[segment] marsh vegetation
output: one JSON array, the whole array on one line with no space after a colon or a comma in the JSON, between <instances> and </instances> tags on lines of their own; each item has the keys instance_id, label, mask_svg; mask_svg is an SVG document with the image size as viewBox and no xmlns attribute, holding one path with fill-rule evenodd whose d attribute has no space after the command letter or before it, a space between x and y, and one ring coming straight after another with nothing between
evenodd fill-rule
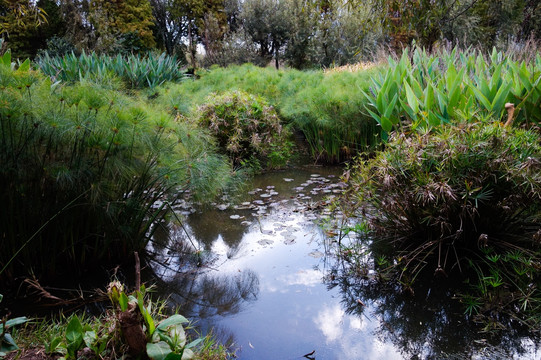
<instances>
[{"instance_id":1,"label":"marsh vegetation","mask_svg":"<svg viewBox=\"0 0 541 360\"><path fill-rule=\"evenodd\" d=\"M6 210L0 213L0 280L8 305L37 294L43 303L68 304L50 289L71 286L87 274L99 274L102 289L113 274L123 276L132 266L134 252L141 254L143 267L161 264L191 287L185 294L196 297L201 308L219 315L238 314L244 302L256 302L259 292L259 275L248 270L233 278L191 276L212 263L215 244L202 244L200 238L208 229L229 247L226 257L234 260L243 239L226 240L258 226L259 236L280 233L286 246L300 242L299 232L287 216L277 218L274 231L261 227L267 214L290 207L309 221L318 220L323 229L314 256L325 259L324 283L340 288L349 313L361 315L366 304L387 303L375 311L394 329L402 329L397 342L409 354L421 354L400 339L419 347L424 334L408 339L409 326L391 314L410 311L433 292L453 300L427 318L436 339L461 321L513 345L517 339L501 335L507 329L513 334L538 332L540 323L541 215L541 59L534 40L526 42L525 30L538 35L540 26L530 18L540 10L529 3L517 9L508 4L508 20L492 18L486 1L445 4L458 21L484 21L493 38L477 48L446 45L461 34L430 2L407 2L400 12L395 1L370 1L383 21L371 22L368 4L357 8L331 1L309 5L296 1L275 2L255 1L233 2L225 9L202 6L194 14L175 2L161 9L158 2L129 3L143 17L133 32L123 33L119 24L134 26L124 10L97 0L89 7L60 8L56 2L38 2L61 12L66 27L70 11L85 13L89 42L74 44L75 38L48 38L48 51L41 51L33 61L13 58L6 44L18 55L37 49L24 42L37 34L24 34L29 25L42 26L45 12L32 3L0 2L0 34L10 31L0 45L0 200ZM156 299L149 299L139 283L133 291L117 289L100 321L73 314L60 322L24 328L14 339L7 327L28 323L26 318L4 319L0 338L3 351L33 331L49 333L47 356L56 353L75 359L89 348L94 355L111 358L120 353L145 354L153 358L186 358L206 349L216 349L219 358L229 356L210 340L186 342L184 317L168 314L166 305L152 312ZM344 176L331 187L332 180L315 172L283 199L273 183L247 192L259 198L241 201L255 175L299 167L299 159L317 166L342 165ZM137 352L119 332L100 340L107 327L122 328L121 317L134 312L143 339ZM270 29L261 29L254 20L259 10L268 15ZM517 45L496 35L504 30L523 41ZM158 28L161 37L149 37L152 12ZM213 214L212 223L194 225L202 213ZM259 247L272 248L275 240L267 237L256 240ZM444 30L436 31L426 11L437 17ZM170 54L148 52L158 41ZM287 15L296 14L293 28L284 28ZM111 24L98 10L103 7L118 23ZM322 193L333 195L333 201L313 200ZM189 41L187 46L172 42L176 35ZM197 41L207 50L203 58L197 54ZM360 60L371 60L354 66L338 66ZM529 16L518 26L520 10ZM373 32L354 24L372 24ZM439 349L423 350L431 358ZM29 9L32 17L18 16ZM463 337L457 342L471 346Z\"/></svg>"}]
</instances>

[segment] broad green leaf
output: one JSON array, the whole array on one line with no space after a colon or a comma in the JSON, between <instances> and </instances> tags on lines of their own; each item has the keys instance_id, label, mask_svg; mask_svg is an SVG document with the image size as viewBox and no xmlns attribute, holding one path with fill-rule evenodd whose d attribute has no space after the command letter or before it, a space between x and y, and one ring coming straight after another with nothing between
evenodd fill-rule
<instances>
[{"instance_id":1,"label":"broad green leaf","mask_svg":"<svg viewBox=\"0 0 541 360\"><path fill-rule=\"evenodd\" d=\"M185 348L182 355L182 360L188 360L192 359L195 355L193 351L190 349Z\"/></svg>"},{"instance_id":2,"label":"broad green leaf","mask_svg":"<svg viewBox=\"0 0 541 360\"><path fill-rule=\"evenodd\" d=\"M490 111L492 107L492 105L490 102L483 93L472 84L470 84L470 87L474 94L476 98L479 102L486 110Z\"/></svg>"},{"instance_id":3,"label":"broad green leaf","mask_svg":"<svg viewBox=\"0 0 541 360\"><path fill-rule=\"evenodd\" d=\"M184 357L182 355L171 352L171 353L166 356L165 360L182 360Z\"/></svg>"},{"instance_id":4,"label":"broad green leaf","mask_svg":"<svg viewBox=\"0 0 541 360\"><path fill-rule=\"evenodd\" d=\"M18 317L16 318L10 319L5 322L7 323L5 323L8 328L14 326L22 324L27 322L29 319L25 317Z\"/></svg>"},{"instance_id":5,"label":"broad green leaf","mask_svg":"<svg viewBox=\"0 0 541 360\"><path fill-rule=\"evenodd\" d=\"M26 72L28 72L30 68L30 60L27 58L24 62L20 64L18 70L17 68L17 72L21 73Z\"/></svg>"},{"instance_id":6,"label":"broad green leaf","mask_svg":"<svg viewBox=\"0 0 541 360\"><path fill-rule=\"evenodd\" d=\"M417 112L414 111L403 99L399 99L399 101L403 110L404 110L410 119L411 121L415 121L417 118Z\"/></svg>"},{"instance_id":7,"label":"broad green leaf","mask_svg":"<svg viewBox=\"0 0 541 360\"><path fill-rule=\"evenodd\" d=\"M393 125L390 119L386 118L381 118L381 120L380 124L382 128L385 132L390 132L392 129Z\"/></svg>"},{"instance_id":8,"label":"broad green leaf","mask_svg":"<svg viewBox=\"0 0 541 360\"><path fill-rule=\"evenodd\" d=\"M45 347L46 352L50 354L55 353L60 344L62 340L62 337L56 337L47 345Z\"/></svg>"},{"instance_id":9,"label":"broad green leaf","mask_svg":"<svg viewBox=\"0 0 541 360\"><path fill-rule=\"evenodd\" d=\"M435 113L431 111L429 111L428 114L428 124L432 127L436 127L440 125L441 125L439 118L440 117L437 117Z\"/></svg>"},{"instance_id":10,"label":"broad green leaf","mask_svg":"<svg viewBox=\"0 0 541 360\"><path fill-rule=\"evenodd\" d=\"M406 83L408 82L404 83L406 91L406 95L408 104L414 112L416 114L419 110L419 104L418 100L410 86Z\"/></svg>"},{"instance_id":11,"label":"broad green leaf","mask_svg":"<svg viewBox=\"0 0 541 360\"><path fill-rule=\"evenodd\" d=\"M81 324L80 321L77 316L74 316L70 321L67 326L66 331L66 339L71 343L75 343L82 342L83 338L83 329Z\"/></svg>"},{"instance_id":12,"label":"broad green leaf","mask_svg":"<svg viewBox=\"0 0 541 360\"><path fill-rule=\"evenodd\" d=\"M1 58L3 66L10 68L11 66L11 52L9 51L7 51Z\"/></svg>"},{"instance_id":13,"label":"broad green leaf","mask_svg":"<svg viewBox=\"0 0 541 360\"><path fill-rule=\"evenodd\" d=\"M118 297L118 303L120 307L120 310L124 312L125 311L127 310L128 306L128 298L124 292L122 292Z\"/></svg>"},{"instance_id":14,"label":"broad green leaf","mask_svg":"<svg viewBox=\"0 0 541 360\"><path fill-rule=\"evenodd\" d=\"M425 88L425 92L424 96L425 98L424 109L427 111L431 110L434 104L434 92L433 88L432 83L430 80L427 83L427 87Z\"/></svg>"},{"instance_id":15,"label":"broad green leaf","mask_svg":"<svg viewBox=\"0 0 541 360\"><path fill-rule=\"evenodd\" d=\"M168 327L173 325L177 325L185 323L189 322L188 321L185 317L179 314L176 314L171 316L159 323L159 324L156 329L164 330Z\"/></svg>"},{"instance_id":16,"label":"broad green leaf","mask_svg":"<svg viewBox=\"0 0 541 360\"><path fill-rule=\"evenodd\" d=\"M412 76L410 76L409 79L409 83L411 86L411 90L413 90L413 94L419 99L423 96L423 92L421 84Z\"/></svg>"},{"instance_id":17,"label":"broad green leaf","mask_svg":"<svg viewBox=\"0 0 541 360\"><path fill-rule=\"evenodd\" d=\"M381 119L379 115L370 110L371 109L366 108L366 109L373 118L379 123L381 122Z\"/></svg>"},{"instance_id":18,"label":"broad green leaf","mask_svg":"<svg viewBox=\"0 0 541 360\"><path fill-rule=\"evenodd\" d=\"M19 348L12 337L9 333L5 333L3 337L0 342L0 353L5 353L16 350Z\"/></svg>"},{"instance_id":19,"label":"broad green leaf","mask_svg":"<svg viewBox=\"0 0 541 360\"><path fill-rule=\"evenodd\" d=\"M160 341L161 342L153 343L147 343L146 348L147 354L151 360L164 360L172 351L170 347L166 342Z\"/></svg>"},{"instance_id":20,"label":"broad green leaf","mask_svg":"<svg viewBox=\"0 0 541 360\"><path fill-rule=\"evenodd\" d=\"M97 335L95 331L86 331L84 334L83 338L84 342L87 347L92 347L92 345L96 342L97 338Z\"/></svg>"},{"instance_id":21,"label":"broad green leaf","mask_svg":"<svg viewBox=\"0 0 541 360\"><path fill-rule=\"evenodd\" d=\"M196 346L203 341L203 338L199 338L195 340L186 345L186 347L184 348L188 349L192 348Z\"/></svg>"},{"instance_id":22,"label":"broad green leaf","mask_svg":"<svg viewBox=\"0 0 541 360\"><path fill-rule=\"evenodd\" d=\"M398 94L395 94L393 98L390 103L385 110L383 117L387 118L391 118L390 117L394 110L398 99Z\"/></svg>"},{"instance_id":23,"label":"broad green leaf","mask_svg":"<svg viewBox=\"0 0 541 360\"><path fill-rule=\"evenodd\" d=\"M501 85L499 90L496 94L491 105L491 109L495 114L499 114L503 109L505 103L508 97L510 91L511 85L510 83L506 83L506 84Z\"/></svg>"}]
</instances>

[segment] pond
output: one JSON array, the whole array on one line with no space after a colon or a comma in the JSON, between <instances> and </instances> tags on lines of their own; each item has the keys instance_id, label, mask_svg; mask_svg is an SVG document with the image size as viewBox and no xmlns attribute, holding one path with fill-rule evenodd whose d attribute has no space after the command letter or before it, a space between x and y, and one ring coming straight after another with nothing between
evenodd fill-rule
<instances>
[{"instance_id":1,"label":"pond","mask_svg":"<svg viewBox=\"0 0 541 360\"><path fill-rule=\"evenodd\" d=\"M327 199L337 196L345 186L340 180L341 168L300 166L293 169L260 175L254 179L252 188L236 206L224 201L202 211L192 207L190 203L179 204L178 211L184 220L164 225L157 233L149 251L156 255L152 265L153 281L158 283L158 288L185 316L196 320L196 325L203 333L212 330L219 340L230 345L239 359L439 359L443 358L462 359L507 358L541 359L537 340L518 331L505 332L496 337L480 333L478 328L466 321L461 307L445 289L440 289L437 283L427 284L426 289L411 296L394 289L383 291L368 274L364 278L348 277L347 269L327 250L336 238L335 233L323 225L330 222L330 213L325 206ZM341 214L333 214L334 218L340 219Z\"/></svg>"}]
</instances>

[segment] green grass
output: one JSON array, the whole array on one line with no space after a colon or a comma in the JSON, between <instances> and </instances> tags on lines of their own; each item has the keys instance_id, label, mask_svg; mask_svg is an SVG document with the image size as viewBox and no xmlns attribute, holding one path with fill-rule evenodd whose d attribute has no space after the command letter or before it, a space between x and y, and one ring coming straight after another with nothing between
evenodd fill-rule
<instances>
[{"instance_id":1,"label":"green grass","mask_svg":"<svg viewBox=\"0 0 541 360\"><path fill-rule=\"evenodd\" d=\"M271 68L261 68L247 64L240 66L232 66L225 68L216 68L201 73L199 79L185 81L179 84L168 84L158 90L160 94L157 102L173 113L179 113L185 116L197 116L197 107L205 103L209 95L215 93L219 95L231 91L240 91L262 97L276 108L282 119L303 133L309 143L314 159L324 162L340 162L350 159L355 153L375 146L378 142L379 131L374 120L363 109L367 103L361 90L369 91L370 79L376 70L351 73L343 72L325 74L321 71L276 70Z\"/></svg>"}]
</instances>

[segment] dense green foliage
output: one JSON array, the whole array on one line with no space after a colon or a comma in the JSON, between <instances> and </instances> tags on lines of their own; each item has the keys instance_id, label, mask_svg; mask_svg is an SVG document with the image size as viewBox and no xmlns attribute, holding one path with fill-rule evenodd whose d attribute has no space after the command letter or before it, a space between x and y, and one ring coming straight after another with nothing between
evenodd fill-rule
<instances>
[{"instance_id":1,"label":"dense green foliage","mask_svg":"<svg viewBox=\"0 0 541 360\"><path fill-rule=\"evenodd\" d=\"M155 49L177 56L192 67L237 64L248 62L263 65L273 62L277 68L285 64L300 69L332 66L375 59L380 48L390 48L397 53L415 43L431 50L447 44L505 49L515 42L521 44L541 37L541 5L538 1L524 0L368 0L317 0L129 0L125 1L81 0L38 0L5 0L0 2L0 33L16 57L35 56L38 50L48 48L53 52L57 52L58 44L88 52L95 51L108 54L144 52Z\"/></svg>"},{"instance_id":2,"label":"dense green foliage","mask_svg":"<svg viewBox=\"0 0 541 360\"><path fill-rule=\"evenodd\" d=\"M150 299L149 290L143 286L133 293L128 293L120 282L113 281L108 285L107 294L112 306L97 318L83 314L74 314L56 319L34 321L15 335L22 348L19 354L23 357L31 357L35 352L44 353L51 358L61 356L66 359L85 359L89 358L114 359L129 355L135 357L148 355L151 359L160 360L168 357L178 359L226 359L229 355L224 347L216 344L211 334L200 338L186 318L176 312L168 317L167 304L163 301ZM195 337L193 341L187 342Z\"/></svg>"},{"instance_id":3,"label":"dense green foliage","mask_svg":"<svg viewBox=\"0 0 541 360\"><path fill-rule=\"evenodd\" d=\"M124 50L137 52L151 49L155 46L155 42L152 30L154 23L151 6L149 0L127 0L115 2L100 0L89 0L89 20L95 28L96 38L95 50L113 53Z\"/></svg>"},{"instance_id":4,"label":"dense green foliage","mask_svg":"<svg viewBox=\"0 0 541 360\"><path fill-rule=\"evenodd\" d=\"M74 273L96 262L124 258L136 250L143 250L151 235L151 224L165 216L171 204L188 188L195 197L214 196L226 187L231 175L231 166L227 158L217 155L209 138L193 125L173 120L172 116L144 102L85 80L73 85L52 84L49 79L30 69L28 60L14 70L8 52L0 61L0 163L0 185L3 189L0 199L8 211L1 211L2 244L0 277L6 281L19 274L32 273L57 276L62 270Z\"/></svg>"},{"instance_id":5,"label":"dense green foliage","mask_svg":"<svg viewBox=\"0 0 541 360\"><path fill-rule=\"evenodd\" d=\"M537 53L533 59L518 60L521 54L496 52L495 48L489 57L477 51L461 51L457 49L429 54L423 50L416 48L411 56L406 50L398 62L389 58L389 65L375 78L368 94L370 105L367 109L378 122L384 131L401 130L404 126L412 130L421 129L428 130L443 124L474 121L479 117L489 117L499 120L503 119L506 103L513 103L515 107L514 120L517 125L523 123L527 126L538 124L541 120L541 56Z\"/></svg>"},{"instance_id":6,"label":"dense green foliage","mask_svg":"<svg viewBox=\"0 0 541 360\"><path fill-rule=\"evenodd\" d=\"M72 52L63 56L52 57L47 53L39 57L37 62L42 72L56 81L71 83L87 80L115 88L122 84L130 89L147 88L153 88L166 82L174 82L185 78L185 72L180 69L180 65L175 57L168 56L164 53L159 56L148 55L144 57L137 55L132 55L111 57L104 55L98 55L94 52L88 55L84 53L78 56Z\"/></svg>"},{"instance_id":7,"label":"dense green foliage","mask_svg":"<svg viewBox=\"0 0 541 360\"><path fill-rule=\"evenodd\" d=\"M218 141L218 146L227 153L235 165L246 163L256 167L275 168L285 165L291 154L291 146L289 141L290 131L282 126L281 122L275 110L262 99L237 91L225 93L219 96L211 95L206 103L197 109L197 123L204 128L208 128L210 132Z\"/></svg>"},{"instance_id":8,"label":"dense green foliage","mask_svg":"<svg viewBox=\"0 0 541 360\"><path fill-rule=\"evenodd\" d=\"M340 162L348 159L358 151L373 147L379 142L376 122L362 109L367 105L367 101L361 90L368 91L371 76L376 70L353 72L340 72L326 73L319 71L302 72L294 70L283 70L279 71L269 68L259 68L249 64L241 66L233 66L226 68L214 68L207 72L201 73L200 79L167 86L160 92L160 97L156 100L174 112L179 112L187 117L191 114L197 117L197 106L204 104L211 93L221 94L233 90L238 90L264 98L271 105L275 107L281 117L292 124L293 128L302 131L310 145L313 158L320 161Z\"/></svg>"},{"instance_id":9,"label":"dense green foliage","mask_svg":"<svg viewBox=\"0 0 541 360\"><path fill-rule=\"evenodd\" d=\"M463 127L445 126L435 132L409 135L394 133L386 148L371 159L357 161L351 171L351 192L347 198L360 205L373 234L372 250L382 272L389 272L408 289L413 289L416 279L432 276L449 278L451 285L458 279L468 282L471 288L460 290L470 313L490 316L491 311L499 312L502 308L525 319L524 315L535 315L539 309L539 286L541 206L541 138L537 132L502 127L499 123L480 122ZM538 315L529 320L539 321Z\"/></svg>"}]
</instances>

